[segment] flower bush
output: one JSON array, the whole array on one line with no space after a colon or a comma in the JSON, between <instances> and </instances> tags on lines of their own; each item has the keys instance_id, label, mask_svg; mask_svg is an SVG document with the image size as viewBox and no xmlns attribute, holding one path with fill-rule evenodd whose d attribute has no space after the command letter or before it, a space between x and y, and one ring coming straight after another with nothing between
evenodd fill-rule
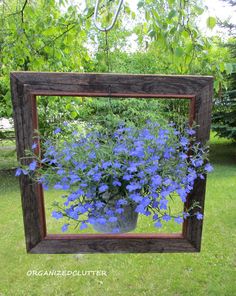
<instances>
[{"instance_id":1,"label":"flower bush","mask_svg":"<svg viewBox=\"0 0 236 296\"><path fill-rule=\"evenodd\" d=\"M33 161L26 167L17 169L16 175L22 174L29 174L35 179L43 184L44 189L48 189L52 185L55 189L67 191L62 196L64 200L63 207L56 203L56 209L52 212L52 216L57 219L68 218L68 223L63 224L62 231L66 231L74 222L79 226L81 230L96 223L102 224L115 223L124 211L125 206L131 204L136 212L150 217L156 227L162 227L163 223L172 220L179 224L190 216L195 216L197 220L204 218L197 204L195 203L180 213L172 213L169 204L170 199L180 198L183 203L193 188L194 182L198 177L203 179L206 173L211 171L212 167L207 161L207 148L202 147L200 143L196 143L194 138L195 132L192 128L184 128L181 132L171 124L164 128L157 123L148 122L143 128L129 127L124 124L120 124L111 135L104 132L91 130L87 133L83 132L78 133L71 126L66 124L63 128L58 128L54 131L55 139L45 141L44 148L45 153L42 160L35 155ZM112 232L120 232L119 227L113 227ZM36 149L36 143L32 148Z\"/></svg>"}]
</instances>

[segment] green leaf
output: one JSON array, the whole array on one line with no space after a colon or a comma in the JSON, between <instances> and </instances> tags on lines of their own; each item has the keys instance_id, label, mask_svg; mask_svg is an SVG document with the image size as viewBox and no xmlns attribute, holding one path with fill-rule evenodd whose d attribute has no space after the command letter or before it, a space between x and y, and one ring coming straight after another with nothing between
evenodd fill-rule
<instances>
[{"instance_id":1,"label":"green leaf","mask_svg":"<svg viewBox=\"0 0 236 296\"><path fill-rule=\"evenodd\" d=\"M168 0L168 3L170 6L175 3L175 0Z\"/></svg>"},{"instance_id":2,"label":"green leaf","mask_svg":"<svg viewBox=\"0 0 236 296\"><path fill-rule=\"evenodd\" d=\"M138 7L139 8L145 7L144 6L144 1L142 0L140 0L137 5Z\"/></svg>"},{"instance_id":3,"label":"green leaf","mask_svg":"<svg viewBox=\"0 0 236 296\"><path fill-rule=\"evenodd\" d=\"M174 51L176 56L178 57L182 57L184 55L184 51L182 47L178 47L174 49L176 50Z\"/></svg>"},{"instance_id":4,"label":"green leaf","mask_svg":"<svg viewBox=\"0 0 236 296\"><path fill-rule=\"evenodd\" d=\"M67 109L65 110L70 110L71 108L71 104L69 102L68 104L66 104L65 108Z\"/></svg>"},{"instance_id":5,"label":"green leaf","mask_svg":"<svg viewBox=\"0 0 236 296\"><path fill-rule=\"evenodd\" d=\"M233 65L230 63L225 63L224 65L227 76L228 75L232 74L233 69Z\"/></svg>"},{"instance_id":6,"label":"green leaf","mask_svg":"<svg viewBox=\"0 0 236 296\"><path fill-rule=\"evenodd\" d=\"M189 54L192 52L193 48L193 44L191 43L187 44L187 45L185 49L186 53Z\"/></svg>"},{"instance_id":7,"label":"green leaf","mask_svg":"<svg viewBox=\"0 0 236 296\"><path fill-rule=\"evenodd\" d=\"M153 30L152 29L149 33L149 35L152 39L153 38L156 36L156 32Z\"/></svg>"},{"instance_id":8,"label":"green leaf","mask_svg":"<svg viewBox=\"0 0 236 296\"><path fill-rule=\"evenodd\" d=\"M207 27L212 30L215 26L216 24L216 18L214 17L210 17L212 16L208 17L207 22Z\"/></svg>"},{"instance_id":9,"label":"green leaf","mask_svg":"<svg viewBox=\"0 0 236 296\"><path fill-rule=\"evenodd\" d=\"M198 15L202 15L204 11L205 10L201 7L197 6L196 5L194 9L197 14Z\"/></svg>"},{"instance_id":10,"label":"green leaf","mask_svg":"<svg viewBox=\"0 0 236 296\"><path fill-rule=\"evenodd\" d=\"M169 12L168 17L168 19L172 19L175 15L176 17L177 12L173 9Z\"/></svg>"},{"instance_id":11,"label":"green leaf","mask_svg":"<svg viewBox=\"0 0 236 296\"><path fill-rule=\"evenodd\" d=\"M176 27L172 27L170 31L169 32L172 36L177 30L177 28Z\"/></svg>"},{"instance_id":12,"label":"green leaf","mask_svg":"<svg viewBox=\"0 0 236 296\"><path fill-rule=\"evenodd\" d=\"M223 62L219 64L220 71L223 72L225 69L225 62L224 64Z\"/></svg>"},{"instance_id":13,"label":"green leaf","mask_svg":"<svg viewBox=\"0 0 236 296\"><path fill-rule=\"evenodd\" d=\"M217 93L219 90L219 82L220 81L216 80L214 82L214 88Z\"/></svg>"},{"instance_id":14,"label":"green leaf","mask_svg":"<svg viewBox=\"0 0 236 296\"><path fill-rule=\"evenodd\" d=\"M188 38L189 36L189 32L185 30L183 30L182 35L184 38Z\"/></svg>"},{"instance_id":15,"label":"green leaf","mask_svg":"<svg viewBox=\"0 0 236 296\"><path fill-rule=\"evenodd\" d=\"M70 114L73 119L75 119L78 115L79 114L75 111L72 111Z\"/></svg>"}]
</instances>

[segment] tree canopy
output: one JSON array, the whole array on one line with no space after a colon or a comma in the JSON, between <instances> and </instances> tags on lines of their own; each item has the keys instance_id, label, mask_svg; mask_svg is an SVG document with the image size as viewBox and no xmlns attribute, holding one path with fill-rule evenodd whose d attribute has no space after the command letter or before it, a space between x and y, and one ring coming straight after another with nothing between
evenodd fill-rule
<instances>
[{"instance_id":1,"label":"tree canopy","mask_svg":"<svg viewBox=\"0 0 236 296\"><path fill-rule=\"evenodd\" d=\"M18 70L29 71L99 72L107 72L109 63L109 71L128 73L185 74L194 74L213 75L215 79L214 87L216 98L222 90L229 88L228 78L234 70L235 57L231 55L229 47L223 45L229 40L223 40L218 36L209 37L204 35L199 28L199 18L203 13L205 8L201 1L165 0L139 0L137 10L132 10L127 3L123 6L116 25L107 35L97 30L92 21L95 1L87 0L82 4L74 4L66 0L13 0L0 2L0 19L1 23L0 38L0 116L11 116L12 112L9 85L9 72ZM118 1L107 0L102 2L99 13L99 21L103 24L108 24L111 20ZM216 19L210 15L205 22L209 29L213 29L216 24ZM67 112L76 117L72 99L67 102ZM64 107L63 99L53 103L59 105L59 109ZM47 101L42 99L43 105Z\"/></svg>"}]
</instances>

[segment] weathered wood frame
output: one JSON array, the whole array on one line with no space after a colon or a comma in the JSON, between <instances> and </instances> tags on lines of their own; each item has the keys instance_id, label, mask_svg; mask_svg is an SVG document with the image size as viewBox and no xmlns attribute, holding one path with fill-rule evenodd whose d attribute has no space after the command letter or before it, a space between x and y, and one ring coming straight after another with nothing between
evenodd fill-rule
<instances>
[{"instance_id":1,"label":"weathered wood frame","mask_svg":"<svg viewBox=\"0 0 236 296\"><path fill-rule=\"evenodd\" d=\"M33 142L34 130L38 128L36 95L53 96L83 96L129 98L172 98L189 100L189 119L190 125L194 120L198 126L196 133L197 140L203 143L209 139L211 115L213 84L213 78L208 76L178 76L144 75L100 74L56 73L15 72L11 74L11 87L18 160L25 156L25 150L30 148ZM149 252L200 252L203 222L193 218L188 219L184 222L182 233L172 234L78 234L71 235L67 234L47 234L46 228L43 193L41 185L32 183L28 176L20 176L20 183L23 213L26 243L27 252L34 253L87 253L100 252L107 253L138 252L142 253ZM198 179L195 183L193 191L188 197L185 207L194 200L198 201L204 212L206 180ZM24 162L28 164L30 160L25 158Z\"/></svg>"}]
</instances>

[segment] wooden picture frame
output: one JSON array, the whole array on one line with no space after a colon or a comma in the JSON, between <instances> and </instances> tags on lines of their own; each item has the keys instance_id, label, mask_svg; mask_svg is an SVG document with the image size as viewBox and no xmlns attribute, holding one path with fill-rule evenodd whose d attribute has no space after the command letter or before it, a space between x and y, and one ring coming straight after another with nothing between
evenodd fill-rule
<instances>
[{"instance_id":1,"label":"wooden picture frame","mask_svg":"<svg viewBox=\"0 0 236 296\"><path fill-rule=\"evenodd\" d=\"M18 160L25 156L25 150L30 149L33 143L34 130L38 128L36 96L40 95L51 96L65 96L135 98L158 98L163 99L168 98L189 99L189 119L190 125L193 121L197 123L196 135L197 141L204 143L209 139L211 118L213 83L213 78L209 76L180 76L148 75L104 74L52 73L20 72L11 72L11 86ZM96 252L107 253L116 253L137 252L141 253L152 252L200 252L203 221L194 217L186 219L183 224L182 233L172 234L75 234L47 234L46 228L43 191L41 184L32 184L29 176L20 175L20 184L27 252L34 253L48 253L52 254L73 253L92 253ZM198 202L204 212L204 205L206 180L196 179L193 190L187 199L186 206L194 200ZM28 164L30 160L26 158L23 163Z\"/></svg>"}]
</instances>

